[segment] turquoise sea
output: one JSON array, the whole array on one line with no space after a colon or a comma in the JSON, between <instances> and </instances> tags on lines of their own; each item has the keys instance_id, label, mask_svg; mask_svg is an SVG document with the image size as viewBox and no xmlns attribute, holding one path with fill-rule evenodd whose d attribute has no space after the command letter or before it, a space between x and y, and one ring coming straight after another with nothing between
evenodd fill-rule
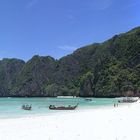
<instances>
[{"instance_id":1,"label":"turquoise sea","mask_svg":"<svg viewBox=\"0 0 140 140\"><path fill-rule=\"evenodd\" d=\"M34 116L41 115L48 115L52 113L65 112L69 112L67 111L59 111L49 110L49 108L48 108L50 104L53 105L59 106L60 105L75 105L78 103L79 103L78 108L75 110L73 111L78 111L84 109L89 109L93 108L102 107L109 106L109 105L113 106L113 104L117 102L117 99L113 98L89 98L93 100L92 101L88 101L84 99L86 98L0 98L0 118L13 118L22 117L26 117L34 115ZM21 107L24 104L28 104L32 105L32 110L30 111L22 110Z\"/></svg>"}]
</instances>

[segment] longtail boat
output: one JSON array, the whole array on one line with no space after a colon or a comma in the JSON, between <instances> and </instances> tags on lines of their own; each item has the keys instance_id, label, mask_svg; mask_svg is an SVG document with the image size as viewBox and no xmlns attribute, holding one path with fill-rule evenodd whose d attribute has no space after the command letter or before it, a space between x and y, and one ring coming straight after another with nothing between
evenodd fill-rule
<instances>
[{"instance_id":1,"label":"longtail boat","mask_svg":"<svg viewBox=\"0 0 140 140\"><path fill-rule=\"evenodd\" d=\"M88 98L86 98L85 101L92 101L92 99Z\"/></svg>"},{"instance_id":2,"label":"longtail boat","mask_svg":"<svg viewBox=\"0 0 140 140\"><path fill-rule=\"evenodd\" d=\"M50 105L49 108L51 110L75 110L77 108L78 104L74 106L68 105L70 106L60 106Z\"/></svg>"},{"instance_id":3,"label":"longtail boat","mask_svg":"<svg viewBox=\"0 0 140 140\"><path fill-rule=\"evenodd\" d=\"M118 100L119 103L133 103L138 101L139 99L139 97L128 97Z\"/></svg>"},{"instance_id":4,"label":"longtail boat","mask_svg":"<svg viewBox=\"0 0 140 140\"><path fill-rule=\"evenodd\" d=\"M30 105L22 105L22 109L25 110L31 110L32 108L32 106Z\"/></svg>"}]
</instances>

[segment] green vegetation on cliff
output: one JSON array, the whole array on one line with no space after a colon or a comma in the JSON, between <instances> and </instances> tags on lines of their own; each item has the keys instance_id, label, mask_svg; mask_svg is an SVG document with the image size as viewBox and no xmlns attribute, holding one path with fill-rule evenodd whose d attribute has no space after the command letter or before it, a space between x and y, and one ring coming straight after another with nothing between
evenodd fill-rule
<instances>
[{"instance_id":1,"label":"green vegetation on cliff","mask_svg":"<svg viewBox=\"0 0 140 140\"><path fill-rule=\"evenodd\" d=\"M118 35L116 35L112 38L102 43L97 43L81 48L77 50L72 54L62 58L60 60L56 60L49 56L45 57L35 56L30 60L26 64L24 61L16 59L4 59L0 61L0 96L22 96L20 97L29 96L33 97L36 96L56 96L61 95L84 96L104 97L125 96L140 96L140 26L128 32Z\"/></svg>"}]
</instances>

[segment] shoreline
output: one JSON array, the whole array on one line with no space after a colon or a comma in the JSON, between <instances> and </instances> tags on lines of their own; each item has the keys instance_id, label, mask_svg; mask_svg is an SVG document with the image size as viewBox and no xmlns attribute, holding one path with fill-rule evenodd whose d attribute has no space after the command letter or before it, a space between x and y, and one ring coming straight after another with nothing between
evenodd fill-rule
<instances>
[{"instance_id":1,"label":"shoreline","mask_svg":"<svg viewBox=\"0 0 140 140\"><path fill-rule=\"evenodd\" d=\"M117 101L114 98L114 100L106 98L105 100L102 98L98 100L94 98L93 100L93 97L91 102L84 100L86 99L79 98L75 100L71 99L69 100L65 99L63 100L59 99L53 100L50 98L46 99L46 98L42 100L37 98L34 100L28 98L29 100L24 99L22 100L18 99L14 100L13 98L11 99L6 99L6 101L10 103L11 105L11 107L9 109L8 107L4 108L5 102L5 98L4 100L1 100L1 110L0 119L21 118L25 118L23 117L29 118L27 117L42 116L46 116L65 113L74 112L80 112L85 110L94 109L92 110L96 109L96 110L100 108L107 108L114 105L113 104ZM75 105L75 104L79 103L79 105L76 109L76 110L56 110L49 110L49 105L51 104L55 104L56 102L56 106L59 105L63 105L63 104L67 106L69 104ZM32 106L32 110L30 111L25 111L21 109L21 106L24 104L31 104Z\"/></svg>"},{"instance_id":2,"label":"shoreline","mask_svg":"<svg viewBox=\"0 0 140 140\"><path fill-rule=\"evenodd\" d=\"M140 103L134 103L132 104L127 104L123 106L115 107L109 107L97 109L90 109L83 111L83 110L75 112L69 112L45 116L35 116L25 118L5 119L0 119L0 140L32 140L30 139L36 140L40 139L41 140L87 140L85 139L92 140L92 139L97 140L139 140L140 138L138 131L140 130L138 128L140 124L140 112L139 107L140 109Z\"/></svg>"},{"instance_id":3,"label":"shoreline","mask_svg":"<svg viewBox=\"0 0 140 140\"><path fill-rule=\"evenodd\" d=\"M68 114L66 115L71 114L77 113L88 112L92 111L105 110L109 110L114 108L114 106L113 102L112 104L104 105L99 105L90 107L92 106L90 106L80 107L80 109L78 108L74 110L57 110L59 111L50 110L50 112L44 113L33 114L27 115L27 114L20 116L13 116L7 117L3 116L5 117L0 117L0 120L11 120L24 119L33 118L44 117L48 117L58 115L63 115ZM135 103L130 104L128 103L122 103L121 105L120 103L118 107L115 107L115 108L122 107L120 108L128 106L135 104Z\"/></svg>"},{"instance_id":4,"label":"shoreline","mask_svg":"<svg viewBox=\"0 0 140 140\"><path fill-rule=\"evenodd\" d=\"M108 109L106 110L111 109L113 109L114 108L113 103L111 104L103 105L91 106L86 107L88 106L78 108L74 110L57 110L59 111L54 110L50 110L50 112L45 113L31 114L29 115L25 114L20 116L16 116L4 117L6 116L0 117L0 120L6 120L10 119L8 120L13 119L11 120L18 119L26 119L30 118L45 117L58 115L62 115L67 114L67 115L73 113L71 114L75 113L79 113L93 111L101 110ZM120 104L119 107L122 107L127 105L126 103L124 104Z\"/></svg>"}]
</instances>

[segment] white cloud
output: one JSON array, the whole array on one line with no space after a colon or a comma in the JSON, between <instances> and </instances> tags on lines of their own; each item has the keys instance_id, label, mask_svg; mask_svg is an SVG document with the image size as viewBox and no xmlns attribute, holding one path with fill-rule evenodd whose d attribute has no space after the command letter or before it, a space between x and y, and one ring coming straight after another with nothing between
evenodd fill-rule
<instances>
[{"instance_id":1,"label":"white cloud","mask_svg":"<svg viewBox=\"0 0 140 140\"><path fill-rule=\"evenodd\" d=\"M69 14L68 17L68 19L73 20L75 19L75 16L71 14Z\"/></svg>"},{"instance_id":2,"label":"white cloud","mask_svg":"<svg viewBox=\"0 0 140 140\"><path fill-rule=\"evenodd\" d=\"M30 8L37 4L38 2L38 0L31 0L26 6L26 8Z\"/></svg>"},{"instance_id":3,"label":"white cloud","mask_svg":"<svg viewBox=\"0 0 140 140\"><path fill-rule=\"evenodd\" d=\"M63 46L59 46L58 48L65 51L73 51L77 49L78 48L74 46L64 45Z\"/></svg>"},{"instance_id":4,"label":"white cloud","mask_svg":"<svg viewBox=\"0 0 140 140\"><path fill-rule=\"evenodd\" d=\"M140 3L136 2L132 2L134 3L131 3L127 5L126 5L125 9L128 9L138 5Z\"/></svg>"},{"instance_id":5,"label":"white cloud","mask_svg":"<svg viewBox=\"0 0 140 140\"><path fill-rule=\"evenodd\" d=\"M76 22L76 17L74 15L70 14L68 15L67 16L67 20L68 22L73 24L74 23Z\"/></svg>"},{"instance_id":6,"label":"white cloud","mask_svg":"<svg viewBox=\"0 0 140 140\"><path fill-rule=\"evenodd\" d=\"M106 10L107 9L113 4L113 0L104 0L100 8L102 9L100 10Z\"/></svg>"},{"instance_id":7,"label":"white cloud","mask_svg":"<svg viewBox=\"0 0 140 140\"><path fill-rule=\"evenodd\" d=\"M105 10L111 7L114 1L115 0L94 0L92 4L91 3L92 8L96 9L97 10Z\"/></svg>"}]
</instances>

